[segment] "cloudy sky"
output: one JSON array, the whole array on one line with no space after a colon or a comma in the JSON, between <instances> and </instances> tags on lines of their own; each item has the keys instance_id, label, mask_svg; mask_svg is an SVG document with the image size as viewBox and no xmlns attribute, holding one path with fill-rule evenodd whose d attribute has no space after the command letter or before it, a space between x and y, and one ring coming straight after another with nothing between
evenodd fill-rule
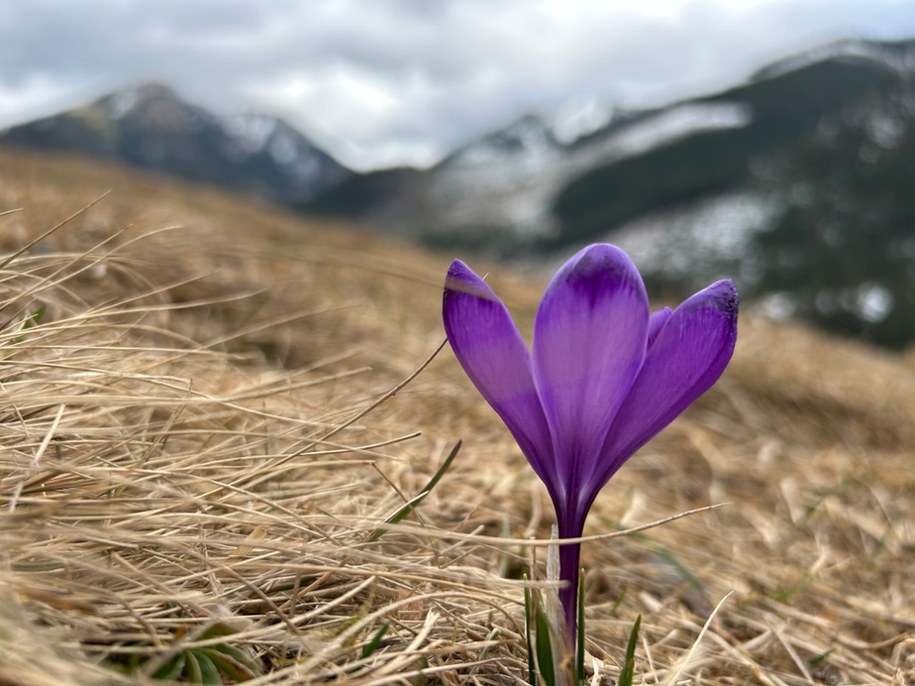
<instances>
[{"instance_id":1,"label":"cloudy sky","mask_svg":"<svg viewBox=\"0 0 915 686\"><path fill-rule=\"evenodd\" d=\"M397 164L429 165L454 148L527 112L578 114L579 119L601 119L612 106L633 107L656 105L736 83L770 60L838 38L915 39L915 14L908 0L230 0L15 0L0 3L0 127L80 104L125 84L151 80L172 84L187 100L222 113L257 110L282 116L347 165L361 170Z\"/></svg>"}]
</instances>

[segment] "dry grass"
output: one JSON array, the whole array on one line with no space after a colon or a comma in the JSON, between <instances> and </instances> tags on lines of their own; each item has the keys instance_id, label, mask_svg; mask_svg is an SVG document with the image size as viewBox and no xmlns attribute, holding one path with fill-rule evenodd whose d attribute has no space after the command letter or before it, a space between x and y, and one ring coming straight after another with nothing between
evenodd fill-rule
<instances>
[{"instance_id":1,"label":"dry grass","mask_svg":"<svg viewBox=\"0 0 915 686\"><path fill-rule=\"evenodd\" d=\"M204 188L178 186L86 162L0 153L0 209L24 208L0 218L0 255L10 255L110 188L112 193L0 268L0 684L39 686L142 683L177 658L229 646L239 664L260 674L245 683L525 683L521 599L526 537L549 535L549 501L506 432L465 379L447 349L396 394L389 393L421 366L443 339L437 315L445 261L352 229L312 223ZM700 684L915 683L915 469L915 367L906 359L746 315L736 359L720 384L623 469L597 501L586 534L602 534L717 502L727 505L637 534L586 542L589 651L615 677L632 620L643 614L636 682ZM424 486L459 437L465 445L449 472L405 524L376 538L379 525ZM493 270L492 282L528 326L538 298L538 284ZM714 607L729 593L699 644L695 640ZM386 627L377 649L363 650Z\"/></svg>"}]
</instances>

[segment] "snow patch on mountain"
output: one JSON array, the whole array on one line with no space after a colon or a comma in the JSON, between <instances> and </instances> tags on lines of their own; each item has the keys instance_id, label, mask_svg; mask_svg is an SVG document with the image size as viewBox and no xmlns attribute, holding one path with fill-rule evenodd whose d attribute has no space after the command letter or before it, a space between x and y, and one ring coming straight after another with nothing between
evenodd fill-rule
<instances>
[{"instance_id":1,"label":"snow patch on mountain","mask_svg":"<svg viewBox=\"0 0 915 686\"><path fill-rule=\"evenodd\" d=\"M647 272L661 273L674 278L687 278L691 275L713 273L718 265L739 265L741 279L750 282L756 281L760 275L750 248L754 235L769 228L785 209L783 203L767 195L748 191L724 195L701 203L685 211L681 209L660 213L634 221L615 230L608 238L628 252L641 269Z\"/></svg>"},{"instance_id":2,"label":"snow patch on mountain","mask_svg":"<svg viewBox=\"0 0 915 686\"><path fill-rule=\"evenodd\" d=\"M188 107L168 85L154 83L143 83L122 88L104 97L99 101L109 118L113 120L118 120L134 112L139 107L148 106L152 103L166 102L172 106L184 108Z\"/></svg>"},{"instance_id":3,"label":"snow patch on mountain","mask_svg":"<svg viewBox=\"0 0 915 686\"><path fill-rule=\"evenodd\" d=\"M575 99L560 108L547 118L548 125L555 139L563 145L569 145L584 136L600 129L607 125L614 119L614 109L594 95Z\"/></svg>"},{"instance_id":4,"label":"snow patch on mountain","mask_svg":"<svg viewBox=\"0 0 915 686\"><path fill-rule=\"evenodd\" d=\"M529 170L538 168L555 158L560 148L549 127L541 118L529 114L505 128L457 151L439 166L447 168L477 168L490 165L521 165Z\"/></svg>"},{"instance_id":5,"label":"snow patch on mountain","mask_svg":"<svg viewBox=\"0 0 915 686\"><path fill-rule=\"evenodd\" d=\"M275 131L268 145L268 151L275 162L290 171L303 183L309 184L316 181L324 174L325 159L303 137L293 130L281 124Z\"/></svg>"},{"instance_id":6,"label":"snow patch on mountain","mask_svg":"<svg viewBox=\"0 0 915 686\"><path fill-rule=\"evenodd\" d=\"M709 131L743 127L751 123L753 115L751 108L744 103L693 103L681 105L665 111L639 119L606 139L590 153L588 157L599 157L607 161L642 154L650 150L686 137Z\"/></svg>"},{"instance_id":7,"label":"snow patch on mountain","mask_svg":"<svg viewBox=\"0 0 915 686\"><path fill-rule=\"evenodd\" d=\"M246 113L223 117L222 122L224 130L239 143L247 153L254 154L264 149L276 129L279 122L276 118L260 114Z\"/></svg>"},{"instance_id":8,"label":"snow patch on mountain","mask_svg":"<svg viewBox=\"0 0 915 686\"><path fill-rule=\"evenodd\" d=\"M323 172L323 164L320 154L303 136L280 120L268 115L253 113L243 113L222 118L221 122L224 130L245 155L249 156L264 153L268 154L277 164L296 176L304 185L317 180Z\"/></svg>"},{"instance_id":9,"label":"snow patch on mountain","mask_svg":"<svg viewBox=\"0 0 915 686\"><path fill-rule=\"evenodd\" d=\"M745 126L752 120L752 113L747 106L733 103L705 103L683 105L636 121L591 146L578 148L560 145L545 121L532 115L454 154L435 169L430 182L436 223L442 230L466 225L489 226L509 230L518 235L551 235L557 228L551 210L556 196L565 184L596 166L611 163L700 132Z\"/></svg>"},{"instance_id":10,"label":"snow patch on mountain","mask_svg":"<svg viewBox=\"0 0 915 686\"><path fill-rule=\"evenodd\" d=\"M135 87L122 89L116 92L106 99L105 104L106 113L110 119L120 119L129 113L139 101L139 89Z\"/></svg>"},{"instance_id":11,"label":"snow patch on mountain","mask_svg":"<svg viewBox=\"0 0 915 686\"><path fill-rule=\"evenodd\" d=\"M809 66L816 63L832 59L857 59L866 60L883 65L900 72L908 72L915 71L915 44L906 49L897 49L891 45L850 39L830 43L778 61L753 74L752 81L760 81L774 78Z\"/></svg>"},{"instance_id":12,"label":"snow patch on mountain","mask_svg":"<svg viewBox=\"0 0 915 686\"><path fill-rule=\"evenodd\" d=\"M269 146L269 151L274 160L279 164L285 166L293 165L300 157L300 146L301 140L296 138L290 131L283 129L278 131L272 136Z\"/></svg>"}]
</instances>

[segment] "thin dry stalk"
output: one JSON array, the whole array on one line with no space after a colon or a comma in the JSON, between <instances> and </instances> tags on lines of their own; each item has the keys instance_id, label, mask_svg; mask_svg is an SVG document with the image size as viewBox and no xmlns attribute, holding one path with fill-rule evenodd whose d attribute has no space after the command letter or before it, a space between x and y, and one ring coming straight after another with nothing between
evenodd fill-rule
<instances>
[{"instance_id":1,"label":"thin dry stalk","mask_svg":"<svg viewBox=\"0 0 915 686\"><path fill-rule=\"evenodd\" d=\"M24 207L0 221L0 464L0 684L37 686L142 683L192 657L230 649L256 684L339 682L361 686L412 683L523 684L526 672L521 585L532 534L546 545L552 518L543 490L497 419L476 394L447 350L423 365L440 343L440 284L447 260L367 234L311 222L198 187L180 186L74 160L0 152L0 207ZM587 649L603 675L616 676L634 617L643 615L636 681L712 684L908 683L915 681L915 615L913 611L915 371L911 361L746 314L734 363L718 386L623 469L595 504L582 548L587 575ZM528 331L539 294L538 283L493 267L491 279ZM465 445L446 476L403 525L384 527L389 516L419 494L459 437ZM725 502L717 508L622 536L616 532ZM31 242L67 217L64 228ZM715 601L732 593L710 621ZM111 196L85 209L107 187Z\"/></svg>"}]
</instances>

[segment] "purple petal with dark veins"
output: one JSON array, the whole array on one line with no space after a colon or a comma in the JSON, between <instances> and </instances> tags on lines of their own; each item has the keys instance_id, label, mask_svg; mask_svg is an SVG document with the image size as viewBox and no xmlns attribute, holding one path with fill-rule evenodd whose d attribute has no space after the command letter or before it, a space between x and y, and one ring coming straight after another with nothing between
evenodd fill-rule
<instances>
[{"instance_id":1,"label":"purple petal with dark veins","mask_svg":"<svg viewBox=\"0 0 915 686\"><path fill-rule=\"evenodd\" d=\"M445 331L454 353L470 379L507 426L535 471L554 495L553 486L557 480L549 430L532 377L530 353L503 303L483 280L459 260L454 260L447 274L443 299L443 318Z\"/></svg>"},{"instance_id":2,"label":"purple petal with dark veins","mask_svg":"<svg viewBox=\"0 0 915 686\"><path fill-rule=\"evenodd\" d=\"M598 244L586 248L575 255L559 270L547 288L536 316L533 344L534 378L553 437L553 447L566 508L574 509L583 481L592 473L607 431L641 367L645 355L649 310L647 297L641 277L628 256L614 245Z\"/></svg>"},{"instance_id":3,"label":"purple petal with dark veins","mask_svg":"<svg viewBox=\"0 0 915 686\"><path fill-rule=\"evenodd\" d=\"M628 458L670 423L718 380L732 356L737 337L738 293L730 279L715 283L689 298L676 309L660 329L646 356L645 362L628 396L619 411L602 449L601 468L595 474L593 485L598 490Z\"/></svg>"}]
</instances>

